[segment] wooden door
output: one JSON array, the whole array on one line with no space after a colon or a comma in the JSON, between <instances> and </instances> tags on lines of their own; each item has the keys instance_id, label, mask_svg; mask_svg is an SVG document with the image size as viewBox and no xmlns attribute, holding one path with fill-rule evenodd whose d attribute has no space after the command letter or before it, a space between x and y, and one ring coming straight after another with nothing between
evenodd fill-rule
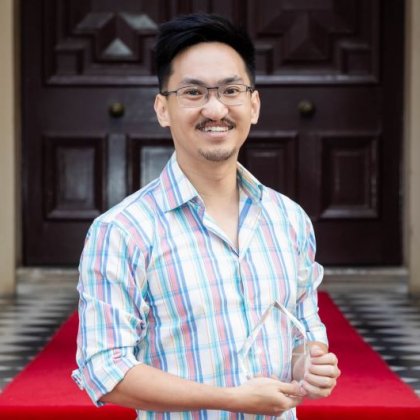
<instances>
[{"instance_id":1,"label":"wooden door","mask_svg":"<svg viewBox=\"0 0 420 420\"><path fill-rule=\"evenodd\" d=\"M175 15L199 10L221 14L247 27L255 41L257 49L258 86L263 102L261 119L241 152L241 161L262 181L301 203L313 220L317 236L319 261L331 265L401 264L400 153L402 141L402 55L403 2L371 0L247 0L179 1L101 0L22 0L22 50L24 261L26 265L74 265L78 261L84 238L92 219L158 174L173 149L169 133L158 126L153 109L157 85L153 65L153 48L157 25Z\"/></svg>"},{"instance_id":2,"label":"wooden door","mask_svg":"<svg viewBox=\"0 0 420 420\"><path fill-rule=\"evenodd\" d=\"M261 122L248 143L244 159L247 166L276 189L284 191L301 204L313 220L317 237L319 261L331 265L385 265L401 263L401 203L399 194L400 184L402 132L403 1L276 1L250 2L249 16L253 17L249 27L257 42L260 74L259 84L263 105Z\"/></svg>"}]
</instances>

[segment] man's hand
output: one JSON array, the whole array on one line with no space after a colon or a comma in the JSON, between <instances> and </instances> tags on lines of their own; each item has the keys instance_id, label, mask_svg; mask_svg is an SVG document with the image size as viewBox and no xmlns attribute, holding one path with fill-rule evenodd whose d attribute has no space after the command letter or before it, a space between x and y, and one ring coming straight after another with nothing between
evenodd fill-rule
<instances>
[{"instance_id":1,"label":"man's hand","mask_svg":"<svg viewBox=\"0 0 420 420\"><path fill-rule=\"evenodd\" d=\"M341 373L338 367L338 361L335 354L331 353L317 345L312 345L310 348L310 353L306 361L304 374L302 383L302 387L305 392L307 397L315 399L329 396L336 385L337 380Z\"/></svg>"},{"instance_id":2,"label":"man's hand","mask_svg":"<svg viewBox=\"0 0 420 420\"><path fill-rule=\"evenodd\" d=\"M273 379L265 377L258 377L250 380L244 384L238 387L230 388L234 400L238 403L238 407L230 407L230 411L242 412L250 414L260 414L272 416L280 416L283 412L295 407L301 402L303 395L299 384L295 381L291 383L286 383Z\"/></svg>"}]
</instances>

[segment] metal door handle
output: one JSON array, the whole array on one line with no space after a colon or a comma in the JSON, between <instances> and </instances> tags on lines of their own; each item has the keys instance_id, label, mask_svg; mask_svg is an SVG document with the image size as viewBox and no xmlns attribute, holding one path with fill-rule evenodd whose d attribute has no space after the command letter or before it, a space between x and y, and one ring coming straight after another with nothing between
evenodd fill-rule
<instances>
[{"instance_id":1,"label":"metal door handle","mask_svg":"<svg viewBox=\"0 0 420 420\"><path fill-rule=\"evenodd\" d=\"M301 116L304 117L308 117L312 116L315 112L316 108L313 102L303 99L305 100L301 100L298 105L298 110Z\"/></svg>"},{"instance_id":2,"label":"metal door handle","mask_svg":"<svg viewBox=\"0 0 420 420\"><path fill-rule=\"evenodd\" d=\"M123 104L119 102L116 102L109 106L109 113L111 117L115 118L119 118L123 116L125 111L125 108Z\"/></svg>"}]
</instances>

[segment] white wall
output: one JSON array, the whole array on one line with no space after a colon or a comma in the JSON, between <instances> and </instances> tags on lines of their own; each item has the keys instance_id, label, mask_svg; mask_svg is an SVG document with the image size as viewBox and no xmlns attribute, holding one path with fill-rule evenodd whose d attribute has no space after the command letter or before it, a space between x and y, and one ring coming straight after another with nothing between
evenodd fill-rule
<instances>
[{"instance_id":1,"label":"white wall","mask_svg":"<svg viewBox=\"0 0 420 420\"><path fill-rule=\"evenodd\" d=\"M0 0L0 88L2 105L0 115L0 294L10 294L14 292L15 288L16 244L16 224L19 214L17 213L16 174L17 161L16 156L16 107L15 76L17 72L15 66L14 17L13 0Z\"/></svg>"},{"instance_id":2,"label":"white wall","mask_svg":"<svg viewBox=\"0 0 420 420\"><path fill-rule=\"evenodd\" d=\"M405 88L405 152L404 156L405 180L404 194L405 198L405 227L404 231L406 263L409 271L409 288L412 293L420 294L420 77L420 0L407 0L406 5L406 57Z\"/></svg>"}]
</instances>

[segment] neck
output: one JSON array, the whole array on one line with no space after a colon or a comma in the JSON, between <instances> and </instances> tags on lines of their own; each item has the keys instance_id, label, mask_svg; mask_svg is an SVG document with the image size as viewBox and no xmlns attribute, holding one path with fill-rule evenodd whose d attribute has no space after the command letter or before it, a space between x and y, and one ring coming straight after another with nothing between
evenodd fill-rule
<instances>
[{"instance_id":1,"label":"neck","mask_svg":"<svg viewBox=\"0 0 420 420\"><path fill-rule=\"evenodd\" d=\"M223 202L237 200L238 196L237 179L237 165L236 160L231 160L224 162L203 162L198 166L194 166L178 161L178 163L184 173L197 190L204 201L206 205L216 201L223 203Z\"/></svg>"},{"instance_id":2,"label":"neck","mask_svg":"<svg viewBox=\"0 0 420 420\"><path fill-rule=\"evenodd\" d=\"M185 174L197 190L204 202L206 211L226 234L234 248L238 250L238 230L239 208L239 190L237 184L237 168L236 159L231 162L208 162L197 168L185 165L181 162L178 163Z\"/></svg>"}]
</instances>

